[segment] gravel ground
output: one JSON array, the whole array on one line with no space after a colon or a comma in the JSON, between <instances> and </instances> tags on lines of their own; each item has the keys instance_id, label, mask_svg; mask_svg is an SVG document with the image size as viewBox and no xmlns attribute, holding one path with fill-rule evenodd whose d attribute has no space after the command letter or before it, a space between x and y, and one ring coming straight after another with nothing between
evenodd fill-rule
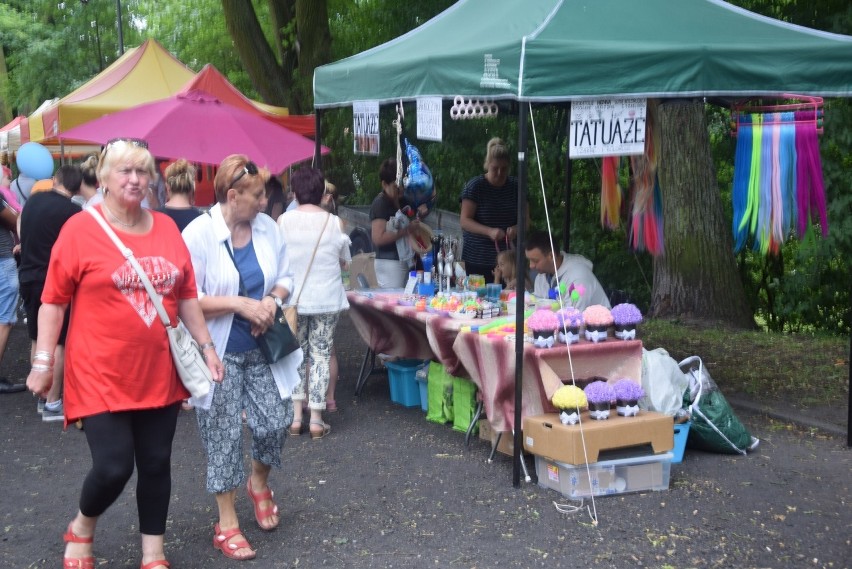
<instances>
[{"instance_id":1,"label":"gravel ground","mask_svg":"<svg viewBox=\"0 0 852 569\"><path fill-rule=\"evenodd\" d=\"M257 560L241 564L224 558L211 545L216 503L204 490L204 461L193 412L182 412L174 447L172 500L165 548L173 568L284 567L647 567L675 569L695 567L849 568L852 549L852 509L850 505L852 454L844 438L751 413L740 413L740 418L762 442L757 452L745 457L688 451L682 464L672 466L669 490L597 498L579 513L561 514L553 507L558 493L526 482L513 489L511 460L501 455L488 464L489 444L477 439L466 449L461 432L426 421L420 409L406 409L389 402L387 381L380 373L370 379L360 399L351 395L364 348L347 317L343 318L337 335L342 377L337 396L340 412L326 416L334 431L323 440L313 441L306 435L288 440L284 451L285 469L273 473L270 481L282 512L281 526L273 532L260 531L253 519L250 500L241 491L237 506L247 538L259 550ZM91 462L83 433L72 427L63 432L60 423L41 423L31 394L0 395L0 516L2 520L0 568L59 567L62 552L61 534L75 510L80 484ZM101 519L94 545L99 567L137 568L140 557L133 479L123 494ZM20 381L25 372L28 346L22 325L15 327L4 364L4 374Z\"/></svg>"}]
</instances>

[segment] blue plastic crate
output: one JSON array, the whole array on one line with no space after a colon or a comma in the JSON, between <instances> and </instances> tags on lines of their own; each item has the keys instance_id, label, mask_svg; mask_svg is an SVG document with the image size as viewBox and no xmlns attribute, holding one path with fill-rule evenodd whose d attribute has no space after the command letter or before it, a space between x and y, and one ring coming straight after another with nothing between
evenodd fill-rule
<instances>
[{"instance_id":1,"label":"blue plastic crate","mask_svg":"<svg viewBox=\"0 0 852 569\"><path fill-rule=\"evenodd\" d=\"M391 401L406 407L421 407L420 389L417 382L415 373L426 364L423 360L411 359L394 361L384 362L389 372L389 381Z\"/></svg>"},{"instance_id":2,"label":"blue plastic crate","mask_svg":"<svg viewBox=\"0 0 852 569\"><path fill-rule=\"evenodd\" d=\"M688 420L687 422L674 425L674 447L672 451L673 456L672 463L674 464L682 462L687 442L688 435L691 424Z\"/></svg>"}]
</instances>

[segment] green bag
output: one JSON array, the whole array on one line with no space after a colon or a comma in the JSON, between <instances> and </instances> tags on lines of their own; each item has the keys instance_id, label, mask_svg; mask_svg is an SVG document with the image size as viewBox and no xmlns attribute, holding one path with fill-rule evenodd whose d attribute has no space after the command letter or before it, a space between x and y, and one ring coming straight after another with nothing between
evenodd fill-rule
<instances>
[{"instance_id":1,"label":"green bag","mask_svg":"<svg viewBox=\"0 0 852 569\"><path fill-rule=\"evenodd\" d=\"M447 374L443 365L433 361L429 365L427 392L428 394L428 401L427 420L438 423L443 424L453 421L454 417L453 406L453 378Z\"/></svg>"},{"instance_id":2,"label":"green bag","mask_svg":"<svg viewBox=\"0 0 852 569\"><path fill-rule=\"evenodd\" d=\"M678 364L688 378L690 386L684 394L684 407L689 409L692 424L688 434L687 447L712 452L746 455L747 451L756 449L759 442L737 418L732 408L704 366L700 358L695 355L682 361Z\"/></svg>"},{"instance_id":3,"label":"green bag","mask_svg":"<svg viewBox=\"0 0 852 569\"><path fill-rule=\"evenodd\" d=\"M476 397L477 389L475 384L470 380L456 377L452 377L453 381L453 410L454 416L453 425L453 429L462 432L467 432L475 412L476 406ZM478 433L478 425L475 425L472 434Z\"/></svg>"}]
</instances>

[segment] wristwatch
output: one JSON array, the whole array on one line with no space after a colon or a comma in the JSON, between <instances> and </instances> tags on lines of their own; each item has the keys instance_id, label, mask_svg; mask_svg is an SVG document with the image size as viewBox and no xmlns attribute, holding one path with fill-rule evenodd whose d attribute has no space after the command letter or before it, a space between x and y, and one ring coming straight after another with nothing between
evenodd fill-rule
<instances>
[{"instance_id":1,"label":"wristwatch","mask_svg":"<svg viewBox=\"0 0 852 569\"><path fill-rule=\"evenodd\" d=\"M278 296L271 293L269 293L265 296L271 297L279 308L282 308L284 305L284 301L279 297Z\"/></svg>"}]
</instances>

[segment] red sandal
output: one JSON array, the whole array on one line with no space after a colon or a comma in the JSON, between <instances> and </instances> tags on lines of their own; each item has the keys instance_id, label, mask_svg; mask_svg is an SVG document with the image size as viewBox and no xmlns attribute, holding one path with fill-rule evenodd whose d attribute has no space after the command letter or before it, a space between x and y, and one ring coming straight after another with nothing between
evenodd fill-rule
<instances>
[{"instance_id":1,"label":"red sandal","mask_svg":"<svg viewBox=\"0 0 852 569\"><path fill-rule=\"evenodd\" d=\"M265 491L256 493L252 490L251 477L249 476L247 484L247 489L249 496L253 503L256 520L261 529L268 531L274 530L278 525L280 520L270 527L265 527L262 522L274 515L278 516L278 508L273 499L274 494L268 486ZM260 504L264 501L269 501L273 506L261 509Z\"/></svg>"},{"instance_id":2,"label":"red sandal","mask_svg":"<svg viewBox=\"0 0 852 569\"><path fill-rule=\"evenodd\" d=\"M63 558L63 569L95 569L95 559L93 555L81 558ZM67 543L88 544L93 543L93 537L80 537L72 532L73 520L69 524L67 529L63 536L63 540Z\"/></svg>"},{"instance_id":3,"label":"red sandal","mask_svg":"<svg viewBox=\"0 0 852 569\"><path fill-rule=\"evenodd\" d=\"M244 536L239 528L234 528L229 530L221 531L217 522L214 527L215 534L213 540L214 549L219 549L225 557L236 560L248 560L256 558L256 553ZM250 554L243 556L236 555L236 551L245 548L252 549ZM232 538L239 538L233 541Z\"/></svg>"},{"instance_id":4,"label":"red sandal","mask_svg":"<svg viewBox=\"0 0 852 569\"><path fill-rule=\"evenodd\" d=\"M153 569L157 567L163 567L167 568L171 566L165 559L153 561L143 565L140 565L140 569Z\"/></svg>"}]
</instances>

